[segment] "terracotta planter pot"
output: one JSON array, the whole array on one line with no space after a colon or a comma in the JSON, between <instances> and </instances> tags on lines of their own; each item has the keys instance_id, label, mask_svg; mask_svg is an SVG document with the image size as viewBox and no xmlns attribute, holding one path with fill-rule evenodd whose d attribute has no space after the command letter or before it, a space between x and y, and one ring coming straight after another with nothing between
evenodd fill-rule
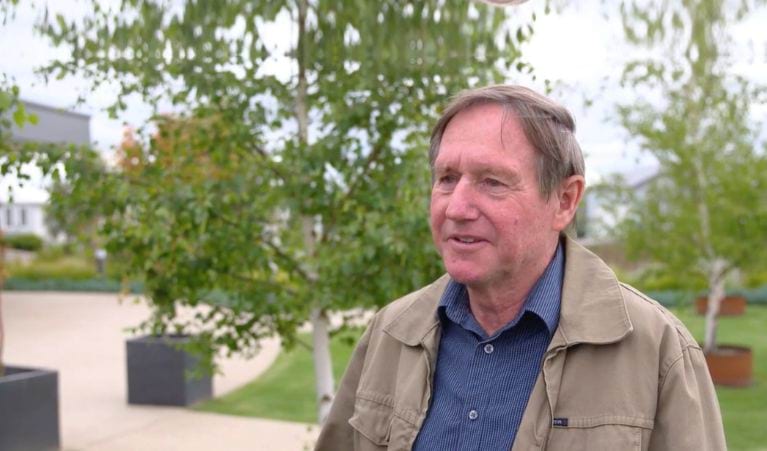
<instances>
[{"instance_id":1,"label":"terracotta planter pot","mask_svg":"<svg viewBox=\"0 0 767 451\"><path fill-rule=\"evenodd\" d=\"M736 316L743 315L745 312L747 300L742 296L726 296L720 305L720 310L718 316ZM698 297L695 302L696 308L696 312L701 315L705 315L708 307L708 297Z\"/></svg>"},{"instance_id":2,"label":"terracotta planter pot","mask_svg":"<svg viewBox=\"0 0 767 451\"><path fill-rule=\"evenodd\" d=\"M705 357L714 384L733 387L746 387L752 385L753 365L753 358L751 349L746 347L725 345L719 345L715 352L707 353Z\"/></svg>"}]
</instances>

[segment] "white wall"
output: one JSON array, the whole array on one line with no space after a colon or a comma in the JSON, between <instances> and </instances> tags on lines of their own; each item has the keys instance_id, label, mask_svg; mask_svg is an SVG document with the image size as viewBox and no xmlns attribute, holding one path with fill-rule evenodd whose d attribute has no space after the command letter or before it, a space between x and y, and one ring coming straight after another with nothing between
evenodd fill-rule
<instances>
[{"instance_id":1,"label":"white wall","mask_svg":"<svg viewBox=\"0 0 767 451\"><path fill-rule=\"evenodd\" d=\"M0 226L5 234L9 235L23 233L32 233L39 236L47 241L51 241L52 239L45 225L44 206L42 203L14 203L9 205L5 204L0 205Z\"/></svg>"}]
</instances>

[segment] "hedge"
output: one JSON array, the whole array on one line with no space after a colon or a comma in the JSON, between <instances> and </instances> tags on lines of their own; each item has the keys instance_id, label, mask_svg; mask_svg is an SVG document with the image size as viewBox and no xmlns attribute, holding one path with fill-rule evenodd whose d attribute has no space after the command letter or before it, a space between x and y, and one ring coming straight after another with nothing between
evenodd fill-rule
<instances>
[{"instance_id":1,"label":"hedge","mask_svg":"<svg viewBox=\"0 0 767 451\"><path fill-rule=\"evenodd\" d=\"M3 240L6 246L14 249L28 251L37 251L41 249L43 244L42 238L32 233L24 233L20 234L16 234L6 235Z\"/></svg>"},{"instance_id":2,"label":"hedge","mask_svg":"<svg viewBox=\"0 0 767 451\"><path fill-rule=\"evenodd\" d=\"M6 268L9 278L15 278L42 281L52 279L84 280L97 279L98 275L94 266L83 260L71 257L67 257L52 261L41 261L37 260L29 263L10 263Z\"/></svg>"},{"instance_id":3,"label":"hedge","mask_svg":"<svg viewBox=\"0 0 767 451\"><path fill-rule=\"evenodd\" d=\"M112 292L114 293L122 291L123 287L120 281L103 278L77 279L32 279L20 277L10 277L5 281L3 289L10 291L55 291L78 292ZM129 291L134 294L140 294L144 291L142 284L138 282L134 282L129 285Z\"/></svg>"},{"instance_id":4,"label":"hedge","mask_svg":"<svg viewBox=\"0 0 767 451\"><path fill-rule=\"evenodd\" d=\"M669 290L664 291L647 291L646 294L659 302L663 305L669 307L674 307L687 304L691 305L698 296L703 294L695 291ZM760 304L767 305L767 284L758 288L750 289L741 289L731 292L734 294L743 295L749 304Z\"/></svg>"}]
</instances>

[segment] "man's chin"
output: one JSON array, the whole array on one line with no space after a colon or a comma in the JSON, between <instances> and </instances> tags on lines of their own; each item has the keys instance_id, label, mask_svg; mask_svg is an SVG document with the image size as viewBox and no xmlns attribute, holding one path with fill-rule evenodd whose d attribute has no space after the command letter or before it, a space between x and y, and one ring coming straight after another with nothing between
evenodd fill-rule
<instances>
[{"instance_id":1,"label":"man's chin","mask_svg":"<svg viewBox=\"0 0 767 451\"><path fill-rule=\"evenodd\" d=\"M451 270L449 267L447 271L450 276L453 280L457 282L468 286L480 284L483 279L480 274L475 271L471 271L456 269Z\"/></svg>"}]
</instances>

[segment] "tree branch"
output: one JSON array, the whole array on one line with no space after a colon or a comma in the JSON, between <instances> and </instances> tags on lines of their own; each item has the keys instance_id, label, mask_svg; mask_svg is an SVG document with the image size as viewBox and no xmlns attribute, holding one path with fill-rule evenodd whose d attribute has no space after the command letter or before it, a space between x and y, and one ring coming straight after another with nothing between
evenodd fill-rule
<instances>
[{"instance_id":1,"label":"tree branch","mask_svg":"<svg viewBox=\"0 0 767 451\"><path fill-rule=\"evenodd\" d=\"M373 149L366 159L363 165L363 170L352 182L349 186L349 189L338 202L328 210L335 213L341 210L340 206L355 195L358 188L361 185L362 181L369 173L373 164L378 161L383 150L383 145L378 145L373 147ZM328 224L323 229L320 241L326 241L328 234L333 228L337 222L337 215L333 214L329 219Z\"/></svg>"},{"instance_id":2,"label":"tree branch","mask_svg":"<svg viewBox=\"0 0 767 451\"><path fill-rule=\"evenodd\" d=\"M288 254L273 243L268 240L263 239L260 235L255 238L262 244L263 244L273 251L279 258L289 265L292 270L296 272L305 280L309 282L314 282L306 271L296 259ZM219 218L226 223L235 226L239 226L239 222L220 214Z\"/></svg>"},{"instance_id":3,"label":"tree branch","mask_svg":"<svg viewBox=\"0 0 767 451\"><path fill-rule=\"evenodd\" d=\"M260 156L263 160L267 168L268 169L284 182L288 182L287 176L276 166L273 163L270 159L269 154L261 147L252 144L248 146L248 150L249 150Z\"/></svg>"}]
</instances>

